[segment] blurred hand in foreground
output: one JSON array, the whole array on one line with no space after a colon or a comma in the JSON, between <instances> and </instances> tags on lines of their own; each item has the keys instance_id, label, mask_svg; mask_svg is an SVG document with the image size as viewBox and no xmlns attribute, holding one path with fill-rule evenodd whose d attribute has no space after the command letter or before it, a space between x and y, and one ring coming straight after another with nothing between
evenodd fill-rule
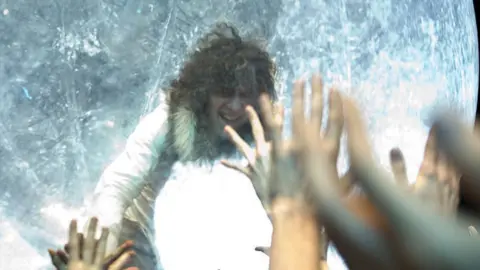
<instances>
[{"instance_id":1,"label":"blurred hand in foreground","mask_svg":"<svg viewBox=\"0 0 480 270\"><path fill-rule=\"evenodd\" d=\"M78 233L76 220L71 221L69 229L69 236L68 243L65 247L65 251L61 250L48 250L50 256L53 264L57 270L122 270L124 265L128 262L131 257L135 255L133 251L128 250L133 246L133 242L128 241L122 245L112 254L106 256L106 244L109 232L107 228L103 228L99 239L95 239L95 234L97 230L98 222L97 218L92 218L89 223L87 235L85 238L82 233ZM140 270L135 267L131 267L124 270Z\"/></svg>"}]
</instances>

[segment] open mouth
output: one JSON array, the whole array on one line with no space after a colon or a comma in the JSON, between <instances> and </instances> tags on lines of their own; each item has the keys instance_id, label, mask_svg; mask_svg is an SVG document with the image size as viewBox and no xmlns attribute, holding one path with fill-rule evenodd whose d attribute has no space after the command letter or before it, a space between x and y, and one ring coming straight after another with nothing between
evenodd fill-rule
<instances>
[{"instance_id":1,"label":"open mouth","mask_svg":"<svg viewBox=\"0 0 480 270\"><path fill-rule=\"evenodd\" d=\"M223 114L219 114L219 115L225 122L229 122L232 123L240 121L243 117L243 115L241 114L237 115Z\"/></svg>"}]
</instances>

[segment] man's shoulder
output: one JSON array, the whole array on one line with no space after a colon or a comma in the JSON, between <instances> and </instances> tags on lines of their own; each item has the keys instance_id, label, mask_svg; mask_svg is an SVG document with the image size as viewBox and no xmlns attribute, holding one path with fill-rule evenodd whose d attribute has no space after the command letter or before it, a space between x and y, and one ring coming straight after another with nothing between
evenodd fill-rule
<instances>
[{"instance_id":1,"label":"man's shoulder","mask_svg":"<svg viewBox=\"0 0 480 270\"><path fill-rule=\"evenodd\" d=\"M164 140L168 131L168 111L165 106L157 106L153 111L143 116L140 120L134 132L131 137L132 137L137 141L153 142L157 144L159 143L163 143Z\"/></svg>"}]
</instances>

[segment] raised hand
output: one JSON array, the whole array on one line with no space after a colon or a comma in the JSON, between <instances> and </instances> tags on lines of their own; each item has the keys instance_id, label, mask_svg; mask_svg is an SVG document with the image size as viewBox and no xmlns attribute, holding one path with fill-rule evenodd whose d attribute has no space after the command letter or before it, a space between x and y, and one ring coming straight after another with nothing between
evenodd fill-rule
<instances>
[{"instance_id":1,"label":"raised hand","mask_svg":"<svg viewBox=\"0 0 480 270\"><path fill-rule=\"evenodd\" d=\"M478 122L474 132L468 127L451 114L443 114L437 116L437 120L435 124L438 130L437 134L438 146L447 153L456 166L463 175L460 185L460 192L462 200L461 210L467 210L467 212L473 212L477 215L480 215L480 167L478 162L480 159L480 126Z\"/></svg>"},{"instance_id":2,"label":"raised hand","mask_svg":"<svg viewBox=\"0 0 480 270\"><path fill-rule=\"evenodd\" d=\"M409 186L409 189L420 198L420 200L434 209L440 214L452 216L456 214L459 201L459 189L460 175L457 171L451 160L448 159L446 153L438 148L435 132L435 128L432 128L429 134L424 151L424 157L416 180L414 184ZM408 186L408 182L404 157L402 153L399 149L393 149L390 154L392 171L397 182L402 186Z\"/></svg>"},{"instance_id":3,"label":"raised hand","mask_svg":"<svg viewBox=\"0 0 480 270\"><path fill-rule=\"evenodd\" d=\"M323 211L327 230L340 232L338 235L329 235L351 268L366 267L370 269L475 269L480 263L478 252L480 248L480 242L468 234L464 227L451 217L439 215L426 206L415 194L400 188L389 179L389 175L375 162L360 113L355 104L348 99L344 99L347 132L349 137L348 144L353 173L372 204L389 225L389 231L372 230L345 208L339 196L329 196L330 200L318 200ZM440 141L445 140L444 145L454 144L447 139L439 137ZM467 162L464 156L463 159L454 159L458 165L460 161ZM320 183L328 184L328 182L316 179ZM463 155L473 154L473 149ZM474 163L468 160L468 164L462 164L466 166ZM434 127L441 126L442 123L437 123ZM327 194L319 194L327 198ZM477 169L471 166L472 171Z\"/></svg>"},{"instance_id":4,"label":"raised hand","mask_svg":"<svg viewBox=\"0 0 480 270\"><path fill-rule=\"evenodd\" d=\"M50 256L53 264L57 270L119 270L123 269L128 270L139 270L135 267L126 268L122 267L128 262L131 257L135 255L133 251L128 250L133 246L133 242L128 241L122 245L113 253L109 255L105 255L106 247L106 243L108 236L108 229L103 228L100 239L95 239L95 232L97 231L98 221L96 218L92 218L88 228L87 237L84 237L83 234L77 232L77 221L72 219L69 230L69 238L68 243L65 247L65 251L59 250L48 250Z\"/></svg>"},{"instance_id":5,"label":"raised hand","mask_svg":"<svg viewBox=\"0 0 480 270\"><path fill-rule=\"evenodd\" d=\"M309 183L302 169L300 151L303 141L282 140L281 124L274 118L272 105L264 95L261 100L261 107L267 130L271 136L271 165L266 186L268 202L271 204L272 220L273 225L272 246L269 251L270 257L270 269L274 270L279 269L318 269L323 247L319 244L321 237L316 215L311 203ZM304 82L295 82L294 92L303 91ZM305 108L298 108L298 100L294 99L294 108L298 111ZM299 94L303 99L303 93Z\"/></svg>"}]
</instances>

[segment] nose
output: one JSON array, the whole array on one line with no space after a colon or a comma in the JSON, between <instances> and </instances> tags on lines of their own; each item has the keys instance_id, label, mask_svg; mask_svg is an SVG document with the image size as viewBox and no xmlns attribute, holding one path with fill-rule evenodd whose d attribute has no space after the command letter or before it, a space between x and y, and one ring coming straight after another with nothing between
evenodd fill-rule
<instances>
[{"instance_id":1,"label":"nose","mask_svg":"<svg viewBox=\"0 0 480 270\"><path fill-rule=\"evenodd\" d=\"M228 105L229 109L236 112L244 109L245 105L240 98L236 97L234 97L229 103Z\"/></svg>"}]
</instances>

